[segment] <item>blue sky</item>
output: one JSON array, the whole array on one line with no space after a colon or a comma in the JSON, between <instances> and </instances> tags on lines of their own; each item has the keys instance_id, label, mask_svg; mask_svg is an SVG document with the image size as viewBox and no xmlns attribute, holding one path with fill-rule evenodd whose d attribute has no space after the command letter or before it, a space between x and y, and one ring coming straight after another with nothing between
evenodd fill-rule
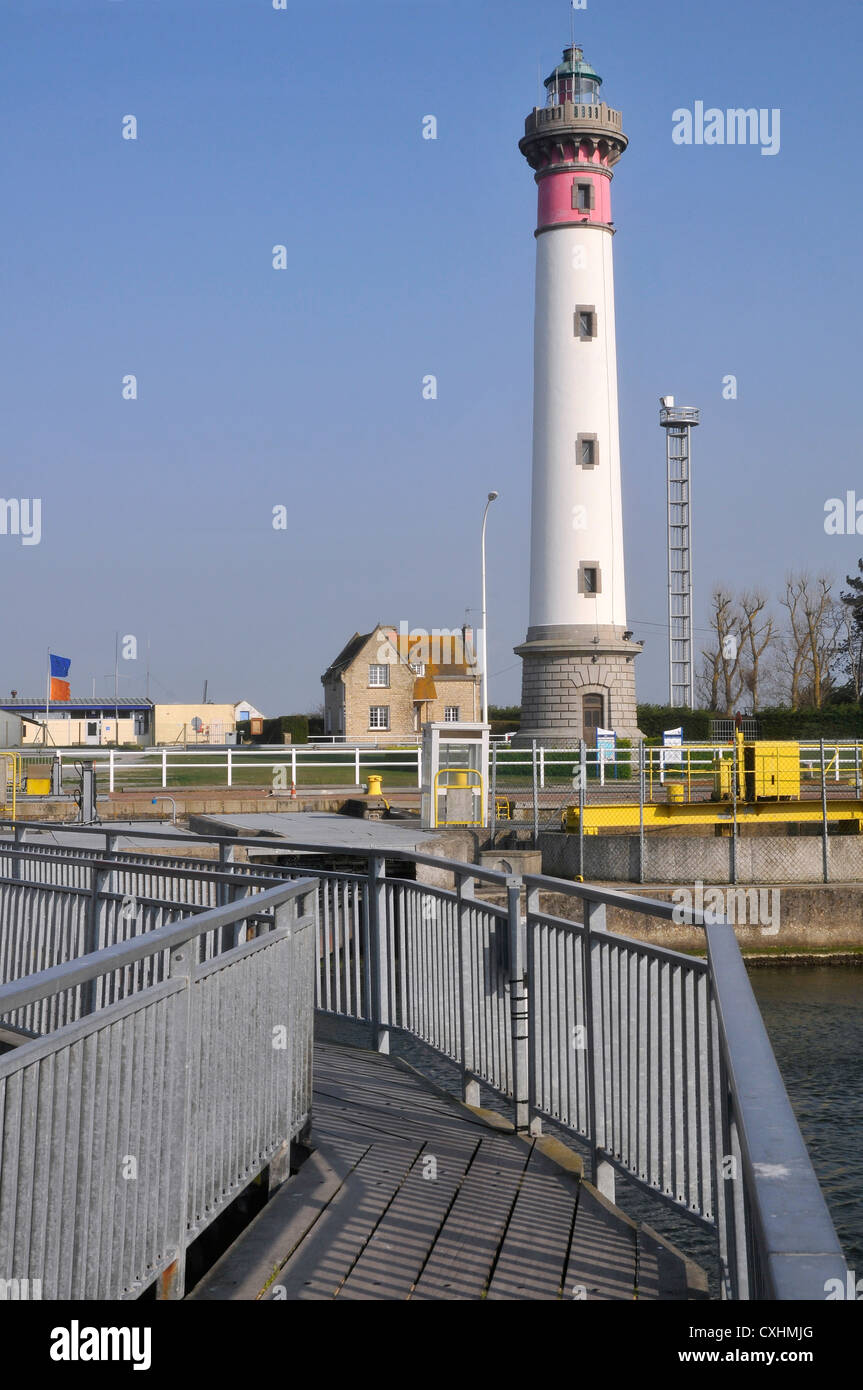
<instances>
[{"instance_id":1,"label":"blue sky","mask_svg":"<svg viewBox=\"0 0 863 1390\"><path fill-rule=\"evenodd\" d=\"M146 639L150 640L153 697L185 698L250 699L271 714L314 708L321 699L320 674L351 634L380 621L450 627L480 615L479 528L486 491L500 490L488 527L491 700L517 701L527 615L535 185L516 145L538 89L570 37L564 0L289 4L284 13L263 0L5 0L0 18L4 249L0 264L2 496L43 499L41 544L0 535L0 689L42 690L46 646L72 657L72 693L109 690L115 631L138 636L139 662L122 662L122 694L143 692ZM664 452L657 397L666 392L703 410L694 445L696 621L704 628L711 587L759 585L774 595L791 566L845 576L863 549L861 538L824 535L824 500L863 485L860 475L860 5L849 0L729 0L721 4L589 0L574 29L631 141L612 183L629 625L647 644L637 670L640 699L666 696ZM781 109L781 150L674 145L671 112L695 103ZM422 400L424 374L438 376L438 400ZM287 505L288 531L272 529L272 508ZM438 140L421 139L425 114L438 117ZM120 383L134 372L139 399L123 401ZM121 139L124 115L137 117L138 141ZM287 246L288 270L272 269L273 245ZM738 400L722 400L722 378L738 377Z\"/></svg>"}]
</instances>

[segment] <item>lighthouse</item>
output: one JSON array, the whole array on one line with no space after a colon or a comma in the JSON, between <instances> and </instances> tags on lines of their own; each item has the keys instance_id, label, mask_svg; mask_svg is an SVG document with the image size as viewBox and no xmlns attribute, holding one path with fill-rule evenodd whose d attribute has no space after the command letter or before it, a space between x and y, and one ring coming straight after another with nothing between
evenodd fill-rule
<instances>
[{"instance_id":1,"label":"lighthouse","mask_svg":"<svg viewBox=\"0 0 863 1390\"><path fill-rule=\"evenodd\" d=\"M613 729L621 736L638 737L634 661L641 649L627 629L620 468L613 269L612 170L628 145L619 113L600 99L601 78L585 60L582 49L572 44L545 83L548 101L528 115L519 148L534 171L538 190L534 348L534 393L529 624L526 641L514 650L523 660L521 739L534 738L550 744L595 743L597 728Z\"/></svg>"}]
</instances>

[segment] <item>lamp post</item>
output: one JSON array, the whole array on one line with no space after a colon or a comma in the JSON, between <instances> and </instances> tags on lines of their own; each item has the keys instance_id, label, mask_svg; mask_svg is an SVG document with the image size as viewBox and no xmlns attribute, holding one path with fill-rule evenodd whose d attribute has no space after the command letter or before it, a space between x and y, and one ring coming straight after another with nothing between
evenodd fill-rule
<instances>
[{"instance_id":1,"label":"lamp post","mask_svg":"<svg viewBox=\"0 0 863 1390\"><path fill-rule=\"evenodd\" d=\"M482 692L482 721L484 725L488 723L487 627L486 600L486 527L488 513L491 503L499 497L498 491L489 491L483 516L482 527L481 552L482 558Z\"/></svg>"}]
</instances>

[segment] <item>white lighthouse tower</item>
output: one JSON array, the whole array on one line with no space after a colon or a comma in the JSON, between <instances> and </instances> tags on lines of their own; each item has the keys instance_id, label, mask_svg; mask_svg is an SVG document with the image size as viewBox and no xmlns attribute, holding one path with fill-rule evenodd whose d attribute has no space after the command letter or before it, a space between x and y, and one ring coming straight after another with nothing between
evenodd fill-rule
<instances>
[{"instance_id":1,"label":"white lighthouse tower","mask_svg":"<svg viewBox=\"0 0 863 1390\"><path fill-rule=\"evenodd\" d=\"M574 45L546 81L547 103L529 115L519 147L535 173L538 190L530 600L528 639L516 651L523 659L521 737L566 744L582 738L593 744L597 727L607 727L624 736L637 736L634 659L642 649L627 630L620 474L611 207L612 169L629 143L621 128L621 115L599 99L601 80Z\"/></svg>"}]
</instances>

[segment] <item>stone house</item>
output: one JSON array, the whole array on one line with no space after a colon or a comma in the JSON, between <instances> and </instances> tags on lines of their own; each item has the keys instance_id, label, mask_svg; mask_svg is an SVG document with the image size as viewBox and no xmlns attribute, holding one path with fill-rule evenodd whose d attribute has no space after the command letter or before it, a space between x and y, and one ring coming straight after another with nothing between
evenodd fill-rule
<instances>
[{"instance_id":1,"label":"stone house","mask_svg":"<svg viewBox=\"0 0 863 1390\"><path fill-rule=\"evenodd\" d=\"M399 629L383 624L364 634L355 633L321 678L324 689L325 733L352 743L373 741L383 743L417 739L425 722L478 721L481 716L481 679L470 628L453 629L409 630L404 622Z\"/></svg>"}]
</instances>

